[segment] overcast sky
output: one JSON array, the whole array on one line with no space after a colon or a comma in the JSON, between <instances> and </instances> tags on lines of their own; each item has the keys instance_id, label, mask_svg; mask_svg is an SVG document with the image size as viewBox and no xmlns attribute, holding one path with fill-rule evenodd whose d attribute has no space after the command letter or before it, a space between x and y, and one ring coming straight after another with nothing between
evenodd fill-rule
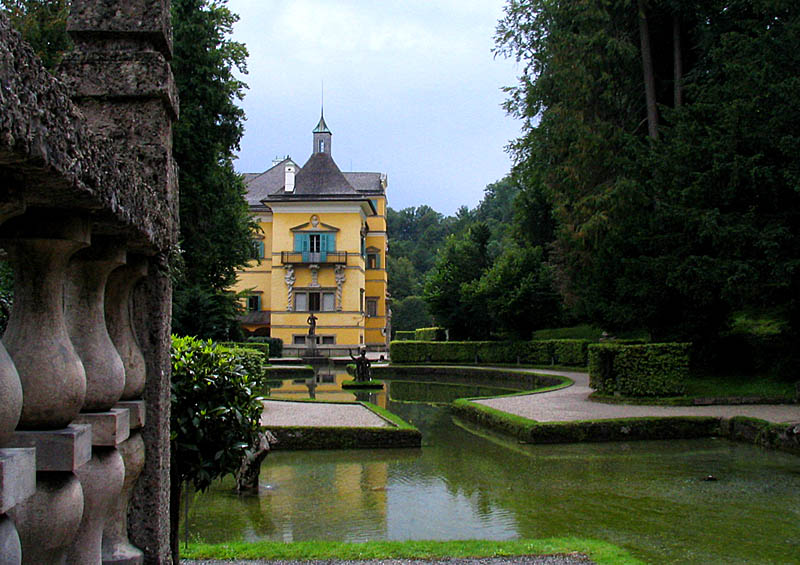
<instances>
[{"instance_id":1,"label":"overcast sky","mask_svg":"<svg viewBox=\"0 0 800 565\"><path fill-rule=\"evenodd\" d=\"M333 133L332 154L342 171L385 172L388 176L388 204L396 209L426 204L449 216L462 204L472 208L482 199L484 186L504 177L512 164L503 147L520 132L519 123L502 111L503 87L516 83L517 63L491 54L495 24L502 14L503 0L229 0L228 7L241 18L234 28L233 39L245 43L249 51L247 83L250 87L242 104L248 117L236 167L239 172L260 172L270 167L274 157L288 155L303 166L312 149L312 131L319 119L322 82L324 86L324 119Z\"/></svg>"}]
</instances>

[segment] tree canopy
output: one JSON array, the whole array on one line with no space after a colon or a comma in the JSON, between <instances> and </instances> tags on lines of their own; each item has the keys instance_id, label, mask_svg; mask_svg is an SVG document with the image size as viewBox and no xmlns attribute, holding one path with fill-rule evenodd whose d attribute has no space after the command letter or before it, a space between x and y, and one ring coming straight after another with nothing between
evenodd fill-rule
<instances>
[{"instance_id":1,"label":"tree canopy","mask_svg":"<svg viewBox=\"0 0 800 565\"><path fill-rule=\"evenodd\" d=\"M516 176L525 180L522 199L539 190L553 206L556 236L551 255L560 289L569 304L601 326L612 330L644 326L654 338L709 340L724 330L733 311L744 307L782 307L786 315L796 319L798 195L798 81L800 37L799 7L785 0L683 2L679 0L621 0L595 1L510 0L496 31L497 51L524 63L520 84L508 89L507 110L523 121L523 135L512 143ZM536 225L536 216L528 213L528 225Z\"/></svg>"},{"instance_id":2,"label":"tree canopy","mask_svg":"<svg viewBox=\"0 0 800 565\"><path fill-rule=\"evenodd\" d=\"M234 172L233 162L243 131L244 111L235 103L243 97L246 85L234 75L234 69L245 74L247 50L244 45L228 38L238 17L227 8L225 1L193 0L173 0L174 56L172 64L181 102L181 114L174 131L174 155L179 167L181 234L182 256L175 287L174 327L179 333L210 338L227 338L235 315L235 297L225 290L235 282L235 271L245 265L250 257L252 234L255 227L244 199L245 189L241 176ZM196 308L198 304L212 304L212 308L204 310ZM213 320L208 320L212 313L220 314Z\"/></svg>"}]
</instances>

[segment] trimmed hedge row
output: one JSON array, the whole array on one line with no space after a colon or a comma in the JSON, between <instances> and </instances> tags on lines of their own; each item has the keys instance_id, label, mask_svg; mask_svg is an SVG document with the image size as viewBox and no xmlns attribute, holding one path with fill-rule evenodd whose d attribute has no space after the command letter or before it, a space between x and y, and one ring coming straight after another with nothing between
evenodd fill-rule
<instances>
[{"instance_id":1,"label":"trimmed hedge row","mask_svg":"<svg viewBox=\"0 0 800 565\"><path fill-rule=\"evenodd\" d=\"M259 351L263 356L266 362L268 361L271 349L269 344L261 342L219 342L218 345L229 348L241 348Z\"/></svg>"},{"instance_id":2,"label":"trimmed hedge row","mask_svg":"<svg viewBox=\"0 0 800 565\"><path fill-rule=\"evenodd\" d=\"M554 340L507 342L479 341L466 342L406 341L391 341L390 346L390 356L393 363L493 363L508 364L519 363L541 365L549 365L586 366L589 340L566 339Z\"/></svg>"},{"instance_id":3,"label":"trimmed hedge row","mask_svg":"<svg viewBox=\"0 0 800 565\"><path fill-rule=\"evenodd\" d=\"M415 339L416 331L413 330L409 331L395 331L395 340L400 341L410 341Z\"/></svg>"},{"instance_id":4,"label":"trimmed hedge row","mask_svg":"<svg viewBox=\"0 0 800 565\"><path fill-rule=\"evenodd\" d=\"M588 346L590 387L602 394L613 394L632 397L657 396L674 396L684 394L689 373L689 365L690 343L670 343L635 345L624 345L613 343L603 343Z\"/></svg>"},{"instance_id":5,"label":"trimmed hedge row","mask_svg":"<svg viewBox=\"0 0 800 565\"><path fill-rule=\"evenodd\" d=\"M261 336L247 338L245 342L237 342L237 344L245 347L260 346L266 344L270 347L267 353L268 357L281 358L283 351L283 342L280 338Z\"/></svg>"},{"instance_id":6,"label":"trimmed hedge row","mask_svg":"<svg viewBox=\"0 0 800 565\"><path fill-rule=\"evenodd\" d=\"M445 328L437 327L433 327L429 328L420 328L415 330L414 335L414 340L441 342L446 341L447 335Z\"/></svg>"}]
</instances>

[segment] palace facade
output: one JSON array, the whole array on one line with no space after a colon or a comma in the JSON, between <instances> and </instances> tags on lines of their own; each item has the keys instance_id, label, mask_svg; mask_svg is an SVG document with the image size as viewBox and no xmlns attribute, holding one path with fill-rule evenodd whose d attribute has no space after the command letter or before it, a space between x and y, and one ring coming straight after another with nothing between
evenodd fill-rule
<instances>
[{"instance_id":1,"label":"palace facade","mask_svg":"<svg viewBox=\"0 0 800 565\"><path fill-rule=\"evenodd\" d=\"M261 230L254 242L253 262L238 274L236 291L248 291L246 302L247 313L240 320L247 335L265 335L282 339L286 356L302 354L307 342L310 316L315 316L317 349L327 355L343 355L362 346L374 351L386 351L390 331L390 311L387 300L386 174L366 172L342 172L333 160L331 150L332 134L322 117L313 132L313 152L301 168L289 157L276 161L263 173L245 175L248 205Z\"/></svg>"}]
</instances>

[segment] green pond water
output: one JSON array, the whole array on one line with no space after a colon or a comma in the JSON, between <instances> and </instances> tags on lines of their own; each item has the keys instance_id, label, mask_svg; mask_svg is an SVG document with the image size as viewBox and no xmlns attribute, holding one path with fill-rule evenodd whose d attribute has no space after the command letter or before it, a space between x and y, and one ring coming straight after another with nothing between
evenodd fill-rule
<instances>
[{"instance_id":1,"label":"green pond water","mask_svg":"<svg viewBox=\"0 0 800 565\"><path fill-rule=\"evenodd\" d=\"M531 446L518 444L455 422L445 407L413 402L434 394L436 402L447 400L441 386L403 384L397 387L402 403L374 394L371 399L416 425L425 435L422 449L271 452L262 467L260 495L237 496L231 479L215 484L209 492L194 496L189 515L190 538L211 543L239 540L325 540L348 541L430 539L499 539L574 536L604 540L624 547L648 563L800 563L800 457L722 440L705 440ZM302 386L288 382L272 395L291 399L302 394ZM317 399L325 399L325 386L321 383L314 392ZM342 399L341 391L330 391L330 396ZM717 481L702 480L712 474Z\"/></svg>"}]
</instances>

